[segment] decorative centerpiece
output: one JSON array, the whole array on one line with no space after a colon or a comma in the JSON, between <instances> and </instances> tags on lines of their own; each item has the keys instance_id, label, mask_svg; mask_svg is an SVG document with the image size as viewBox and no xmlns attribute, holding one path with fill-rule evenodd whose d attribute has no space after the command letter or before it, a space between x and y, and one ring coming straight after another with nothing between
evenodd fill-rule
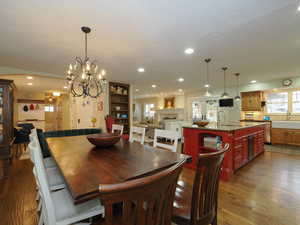
<instances>
[{"instance_id":1,"label":"decorative centerpiece","mask_svg":"<svg viewBox=\"0 0 300 225\"><path fill-rule=\"evenodd\" d=\"M200 127L204 127L209 124L209 121L196 121L193 123Z\"/></svg>"},{"instance_id":2,"label":"decorative centerpiece","mask_svg":"<svg viewBox=\"0 0 300 225\"><path fill-rule=\"evenodd\" d=\"M88 141L92 144L98 147L109 147L115 144L120 140L121 136L119 134L111 133L102 133L98 134L92 134L87 136Z\"/></svg>"}]
</instances>

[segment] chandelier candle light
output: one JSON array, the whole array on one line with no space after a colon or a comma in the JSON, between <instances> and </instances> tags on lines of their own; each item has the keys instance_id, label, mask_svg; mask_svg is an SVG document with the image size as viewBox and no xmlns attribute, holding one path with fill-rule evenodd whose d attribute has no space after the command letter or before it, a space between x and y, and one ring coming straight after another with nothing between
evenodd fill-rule
<instances>
[{"instance_id":1,"label":"chandelier candle light","mask_svg":"<svg viewBox=\"0 0 300 225\"><path fill-rule=\"evenodd\" d=\"M221 94L221 98L228 98L229 96L229 95L226 91L226 71L228 68L227 67L223 67L222 69L224 72L224 91L222 95Z\"/></svg>"},{"instance_id":2,"label":"chandelier candle light","mask_svg":"<svg viewBox=\"0 0 300 225\"><path fill-rule=\"evenodd\" d=\"M96 98L100 96L103 92L105 88L107 82L105 78L106 73L105 69L98 72L98 66L96 65L96 61L90 61L87 55L87 34L91 32L91 29L88 27L81 27L82 32L85 34L85 55L84 60L77 56L75 59L75 64L70 64L67 73L67 79L70 86L71 92L74 97L88 97Z\"/></svg>"}]
</instances>

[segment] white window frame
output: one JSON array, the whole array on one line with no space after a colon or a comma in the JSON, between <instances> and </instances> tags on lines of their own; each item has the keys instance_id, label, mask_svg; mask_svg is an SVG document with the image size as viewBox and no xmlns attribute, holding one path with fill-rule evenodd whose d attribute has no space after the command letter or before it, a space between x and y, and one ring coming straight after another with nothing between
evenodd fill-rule
<instances>
[{"instance_id":1,"label":"white window frame","mask_svg":"<svg viewBox=\"0 0 300 225\"><path fill-rule=\"evenodd\" d=\"M287 115L285 114L289 113L289 92L285 90L281 90L283 91L269 92L267 92L266 95L266 113L269 115ZM273 93L287 93L287 101L285 102L277 102L269 103L268 101L268 97L267 99L268 94L272 94ZM269 104L287 104L287 112L280 113L276 112L278 113L269 113L268 111L268 107L267 105Z\"/></svg>"},{"instance_id":2,"label":"white window frame","mask_svg":"<svg viewBox=\"0 0 300 225\"><path fill-rule=\"evenodd\" d=\"M155 104L153 103L146 103L144 106L144 118L146 118L151 119L149 118L154 118L155 114L155 110L150 110L155 108ZM152 106L149 111L148 113L147 111L148 105L152 105Z\"/></svg>"},{"instance_id":3,"label":"white window frame","mask_svg":"<svg viewBox=\"0 0 300 225\"><path fill-rule=\"evenodd\" d=\"M276 91L271 91L265 92L266 96L266 101L268 105L267 94L271 93L275 93L286 92L288 93L288 111L285 113L268 113L267 108L267 106L266 105L265 111L265 115L270 115L270 116L274 115L281 116L286 115L299 116L300 114L300 113L294 113L293 110L293 92L300 91L300 89L299 88L295 89L284 89Z\"/></svg>"},{"instance_id":4,"label":"white window frame","mask_svg":"<svg viewBox=\"0 0 300 225\"><path fill-rule=\"evenodd\" d=\"M54 112L54 106L52 105L45 105L44 107L44 111L47 112Z\"/></svg>"},{"instance_id":5,"label":"white window frame","mask_svg":"<svg viewBox=\"0 0 300 225\"><path fill-rule=\"evenodd\" d=\"M300 115L300 112L294 112L293 109L293 103L300 103L300 98L299 101L294 101L293 98L294 92L299 92L300 94L300 90L294 90L292 91L291 92L291 115Z\"/></svg>"}]
</instances>

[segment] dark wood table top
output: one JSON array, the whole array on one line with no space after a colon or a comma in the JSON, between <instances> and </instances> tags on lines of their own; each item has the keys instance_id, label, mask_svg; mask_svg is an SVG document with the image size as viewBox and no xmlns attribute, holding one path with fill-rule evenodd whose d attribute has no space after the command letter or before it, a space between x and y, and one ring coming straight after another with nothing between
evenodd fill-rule
<instances>
[{"instance_id":1,"label":"dark wood table top","mask_svg":"<svg viewBox=\"0 0 300 225\"><path fill-rule=\"evenodd\" d=\"M86 139L86 135L82 136L59 137L51 138L47 138L50 151L60 170L63 175L75 203L80 203L99 196L98 188L100 184L113 184L122 182L154 173L159 171L181 161L191 161L191 156L176 153L166 150L151 150L147 149L142 145L138 143L132 143L122 140L115 145L109 148L105 148L97 149Z\"/></svg>"}]
</instances>

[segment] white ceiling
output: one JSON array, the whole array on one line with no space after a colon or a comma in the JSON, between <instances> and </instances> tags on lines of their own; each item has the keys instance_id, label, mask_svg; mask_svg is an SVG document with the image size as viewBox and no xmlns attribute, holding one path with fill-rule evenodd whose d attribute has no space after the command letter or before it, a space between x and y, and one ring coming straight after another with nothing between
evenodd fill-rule
<instances>
[{"instance_id":1,"label":"white ceiling","mask_svg":"<svg viewBox=\"0 0 300 225\"><path fill-rule=\"evenodd\" d=\"M29 75L33 78L31 80L27 79L27 75L0 75L0 79L6 79L13 80L15 85L17 88L17 90L29 92L52 92L54 91L64 93L62 92L66 92L66 89L64 89L65 84L66 86L66 81L63 79L48 77L43 76ZM32 83L32 85L28 85L28 83Z\"/></svg>"},{"instance_id":2,"label":"white ceiling","mask_svg":"<svg viewBox=\"0 0 300 225\"><path fill-rule=\"evenodd\" d=\"M97 60L107 69L109 80L131 83L137 86L140 90L139 94L174 91L180 88L186 90L202 87L204 82L204 69L203 58L212 57L212 83L214 87L221 87L223 82L221 69L224 65L229 66L228 77L229 86L234 84L233 72L241 72L241 83L247 83L253 79L264 81L287 77L294 77L300 75L300 31L299 26L300 14L297 10L299 0L193 0L162 0L158 1L140 0L107 1L101 0L82 1L78 0L53 0L49 1L31 0L21 1L1 0L0 47L0 66L13 67L26 70L44 72L63 76L67 66L76 56L83 56L83 43L84 37L80 30L83 25L90 26L93 30L89 38L89 56ZM185 55L183 52L186 47L191 47L195 49L194 55ZM144 66L147 72L140 74L135 70L140 66ZM180 77L185 77L185 82L179 84L176 80ZM157 89L150 88L153 83L158 85Z\"/></svg>"}]
</instances>

